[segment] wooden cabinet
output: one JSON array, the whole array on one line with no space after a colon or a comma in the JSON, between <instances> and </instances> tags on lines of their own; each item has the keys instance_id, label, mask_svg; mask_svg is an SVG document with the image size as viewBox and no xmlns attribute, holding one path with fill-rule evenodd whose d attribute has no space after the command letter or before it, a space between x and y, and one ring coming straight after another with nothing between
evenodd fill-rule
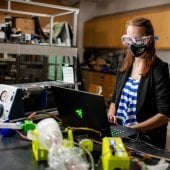
<instances>
[{"instance_id":1,"label":"wooden cabinet","mask_svg":"<svg viewBox=\"0 0 170 170\"><path fill-rule=\"evenodd\" d=\"M148 18L151 20L154 27L155 33L159 38L159 39L156 43L156 47L159 49L170 49L170 32L167 30L170 30L170 24L169 20L170 16L170 5L166 6L159 7L153 8L143 9L141 10L122 13L106 16L98 17L86 22L85 24L84 31L84 48L112 48L119 49L123 47L121 41L121 36L126 33L125 32L125 25L128 20L137 17L143 17Z\"/></svg>"},{"instance_id":2,"label":"wooden cabinet","mask_svg":"<svg viewBox=\"0 0 170 170\"><path fill-rule=\"evenodd\" d=\"M167 6L160 7L147 9L143 10L135 11L127 13L127 15L123 14L121 16L124 20L124 25L127 21L127 20L131 19L135 17L142 17L150 19L153 25L156 37L157 35L159 39L160 40L156 41L156 45L157 49L170 49L170 32L167 30L170 30L170 24L169 20L170 16L170 6L167 5Z\"/></svg>"},{"instance_id":3,"label":"wooden cabinet","mask_svg":"<svg viewBox=\"0 0 170 170\"><path fill-rule=\"evenodd\" d=\"M92 81L92 72L91 71L81 70L83 84L84 84L85 91L88 91L89 89L89 85Z\"/></svg>"},{"instance_id":4,"label":"wooden cabinet","mask_svg":"<svg viewBox=\"0 0 170 170\"><path fill-rule=\"evenodd\" d=\"M102 91L103 91L102 93L104 96L106 100L110 100L113 94L113 92L115 85L115 76L111 74L98 72L94 71L82 70L82 74L83 80L85 86L85 90L88 91L89 89L89 84L94 83L92 84L96 84L102 86Z\"/></svg>"},{"instance_id":5,"label":"wooden cabinet","mask_svg":"<svg viewBox=\"0 0 170 170\"><path fill-rule=\"evenodd\" d=\"M155 35L157 35L159 39L160 40L156 41L156 47L159 49L170 49L170 32L167 30L170 30L170 25L169 21L170 15L170 9L162 11L159 11L152 13L141 15L140 16L146 17L150 19L151 20L155 31Z\"/></svg>"},{"instance_id":6,"label":"wooden cabinet","mask_svg":"<svg viewBox=\"0 0 170 170\"><path fill-rule=\"evenodd\" d=\"M94 26L94 21L88 21L90 22L85 22L84 25L83 42L85 43L83 45L88 48L89 47L93 47L94 43L93 40L94 42L94 36L93 38L94 34L94 30L93 32Z\"/></svg>"},{"instance_id":7,"label":"wooden cabinet","mask_svg":"<svg viewBox=\"0 0 170 170\"><path fill-rule=\"evenodd\" d=\"M114 75L108 74L104 74L103 89L103 94L105 97L105 98L110 100L113 94L115 85L115 80L116 80Z\"/></svg>"},{"instance_id":8,"label":"wooden cabinet","mask_svg":"<svg viewBox=\"0 0 170 170\"><path fill-rule=\"evenodd\" d=\"M91 20L87 22L85 22L84 27L84 39L83 44L85 48L117 48L122 47L122 46L118 32L120 32L119 27L116 25L118 24L116 18L112 17L108 16L110 17L104 17Z\"/></svg>"}]
</instances>

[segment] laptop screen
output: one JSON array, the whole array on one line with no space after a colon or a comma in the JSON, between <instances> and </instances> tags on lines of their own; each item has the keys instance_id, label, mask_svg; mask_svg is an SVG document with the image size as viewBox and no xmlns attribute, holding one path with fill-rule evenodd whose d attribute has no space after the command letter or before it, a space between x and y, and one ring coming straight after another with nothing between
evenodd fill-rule
<instances>
[{"instance_id":1,"label":"laptop screen","mask_svg":"<svg viewBox=\"0 0 170 170\"><path fill-rule=\"evenodd\" d=\"M65 125L67 126L76 127L86 127L94 129L99 131L103 134L109 134L110 132L110 128L109 123L107 119L106 107L105 103L104 98L103 96L83 91L76 90L68 88L53 86L52 89L54 96L56 104L60 117Z\"/></svg>"}]
</instances>

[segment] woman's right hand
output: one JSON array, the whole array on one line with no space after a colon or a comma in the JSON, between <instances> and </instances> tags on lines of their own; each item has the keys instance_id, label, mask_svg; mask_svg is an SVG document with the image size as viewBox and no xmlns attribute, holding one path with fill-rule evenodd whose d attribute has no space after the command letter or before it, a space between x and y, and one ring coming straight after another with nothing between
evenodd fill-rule
<instances>
[{"instance_id":1,"label":"woman's right hand","mask_svg":"<svg viewBox=\"0 0 170 170\"><path fill-rule=\"evenodd\" d=\"M115 113L115 104L113 103L111 103L107 114L108 120L111 124L112 123L117 124Z\"/></svg>"},{"instance_id":2,"label":"woman's right hand","mask_svg":"<svg viewBox=\"0 0 170 170\"><path fill-rule=\"evenodd\" d=\"M107 114L108 120L111 124L112 123L117 124L116 117L114 114L108 114L110 113Z\"/></svg>"}]
</instances>

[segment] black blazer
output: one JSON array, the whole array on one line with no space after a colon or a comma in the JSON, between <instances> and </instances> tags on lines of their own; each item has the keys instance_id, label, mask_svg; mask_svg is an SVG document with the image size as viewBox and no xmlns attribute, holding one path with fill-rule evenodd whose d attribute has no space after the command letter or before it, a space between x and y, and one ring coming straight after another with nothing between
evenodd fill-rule
<instances>
[{"instance_id":1,"label":"black blazer","mask_svg":"<svg viewBox=\"0 0 170 170\"><path fill-rule=\"evenodd\" d=\"M168 64L157 57L155 62L150 72L144 77L142 75L138 90L137 101L136 111L137 121L141 122L157 114L157 113L161 113L166 115L170 118L170 80L169 75ZM131 73L131 69L130 69L126 72L122 72L118 71L116 80L116 84L113 97L112 98L112 102L115 103L116 109L117 111L122 89L123 87ZM147 133L157 133L159 129L160 131L161 129L162 136L160 133L158 136L156 134L156 139L160 134L162 137L166 136L166 133L167 125L158 128ZM166 137L163 140L165 144L166 141Z\"/></svg>"}]
</instances>

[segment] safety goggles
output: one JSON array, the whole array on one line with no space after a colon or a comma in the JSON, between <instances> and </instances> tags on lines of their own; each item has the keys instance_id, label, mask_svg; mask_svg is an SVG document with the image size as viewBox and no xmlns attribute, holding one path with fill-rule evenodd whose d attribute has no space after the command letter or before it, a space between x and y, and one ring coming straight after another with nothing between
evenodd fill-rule
<instances>
[{"instance_id":1,"label":"safety goggles","mask_svg":"<svg viewBox=\"0 0 170 170\"><path fill-rule=\"evenodd\" d=\"M123 44L123 45L128 46L133 44L139 46L147 45L149 41L151 36L150 35L148 36L134 37L129 36L127 35L123 35L121 38L121 40Z\"/></svg>"}]
</instances>

